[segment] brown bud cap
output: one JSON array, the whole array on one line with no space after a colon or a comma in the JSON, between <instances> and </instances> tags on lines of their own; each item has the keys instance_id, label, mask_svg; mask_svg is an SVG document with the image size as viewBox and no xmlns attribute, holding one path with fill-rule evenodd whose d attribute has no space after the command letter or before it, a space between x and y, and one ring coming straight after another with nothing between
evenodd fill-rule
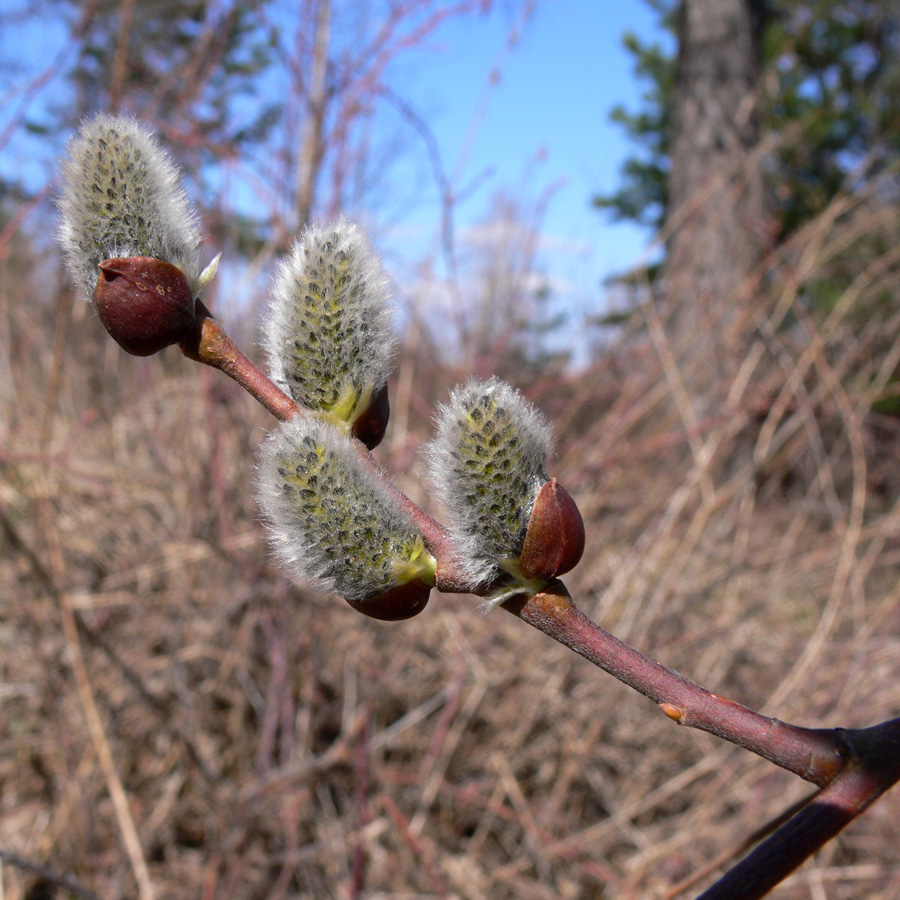
<instances>
[{"instance_id":1,"label":"brown bud cap","mask_svg":"<svg viewBox=\"0 0 900 900\"><path fill-rule=\"evenodd\" d=\"M373 397L369 406L363 414L355 420L352 426L353 435L357 438L370 450L378 446L384 437L389 419L390 407L387 385L384 385Z\"/></svg>"},{"instance_id":2,"label":"brown bud cap","mask_svg":"<svg viewBox=\"0 0 900 900\"><path fill-rule=\"evenodd\" d=\"M149 356L181 340L195 319L194 301L185 275L178 267L159 259L148 257L111 258L100 263L100 272L94 294L94 300L100 318L109 333L124 350L136 356Z\"/></svg>"},{"instance_id":3,"label":"brown bud cap","mask_svg":"<svg viewBox=\"0 0 900 900\"><path fill-rule=\"evenodd\" d=\"M540 490L533 506L520 559L520 568L526 577L550 580L571 570L581 559L585 544L585 532L583 520L575 502L566 490L560 486L554 478L544 484Z\"/></svg>"},{"instance_id":4,"label":"brown bud cap","mask_svg":"<svg viewBox=\"0 0 900 900\"><path fill-rule=\"evenodd\" d=\"M397 586L380 596L357 601L347 601L356 610L373 618L386 621L397 621L410 618L424 610L429 598L431 587L417 578L404 584Z\"/></svg>"}]
</instances>

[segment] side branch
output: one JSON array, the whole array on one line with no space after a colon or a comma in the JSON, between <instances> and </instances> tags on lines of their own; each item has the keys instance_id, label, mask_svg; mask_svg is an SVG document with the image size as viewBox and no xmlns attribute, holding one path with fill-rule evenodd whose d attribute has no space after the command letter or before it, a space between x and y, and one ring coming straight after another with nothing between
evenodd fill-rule
<instances>
[{"instance_id":1,"label":"side branch","mask_svg":"<svg viewBox=\"0 0 900 900\"><path fill-rule=\"evenodd\" d=\"M690 680L631 648L591 621L578 610L563 585L556 581L549 589L530 598L515 597L502 604L506 610L563 644L655 702L667 716L684 725L702 730L740 746L821 787L831 782L844 767L848 753L840 730L800 728L758 713L733 701L710 692Z\"/></svg>"},{"instance_id":2,"label":"side branch","mask_svg":"<svg viewBox=\"0 0 900 900\"><path fill-rule=\"evenodd\" d=\"M811 802L704 893L697 900L757 900L765 895L865 810L879 797L900 780L900 719L894 719L866 729L842 732L843 741L850 754L845 768Z\"/></svg>"}]
</instances>

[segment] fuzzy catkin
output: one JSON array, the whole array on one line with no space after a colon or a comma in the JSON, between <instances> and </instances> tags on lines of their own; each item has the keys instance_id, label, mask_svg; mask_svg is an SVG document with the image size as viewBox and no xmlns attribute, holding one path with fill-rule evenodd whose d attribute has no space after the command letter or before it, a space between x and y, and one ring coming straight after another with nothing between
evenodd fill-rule
<instances>
[{"instance_id":1,"label":"fuzzy catkin","mask_svg":"<svg viewBox=\"0 0 900 900\"><path fill-rule=\"evenodd\" d=\"M392 327L393 313L388 303L388 282L379 260L362 229L342 217L331 225L307 227L275 274L269 313L262 332L272 380L307 409L331 413L339 420L350 422L366 407L373 394L387 383L395 347Z\"/></svg>"},{"instance_id":2,"label":"fuzzy catkin","mask_svg":"<svg viewBox=\"0 0 900 900\"><path fill-rule=\"evenodd\" d=\"M302 580L354 602L380 596L394 587L418 577L433 578L434 562L413 522L369 470L361 462L354 444L333 426L310 416L282 423L261 446L257 483L259 501L269 523L271 543L280 561Z\"/></svg>"},{"instance_id":3,"label":"fuzzy catkin","mask_svg":"<svg viewBox=\"0 0 900 900\"><path fill-rule=\"evenodd\" d=\"M197 217L184 192L177 169L151 133L129 117L100 114L85 122L70 142L67 156L61 167L63 185L58 202L62 220L59 235L69 269L83 297L91 299L98 276L98 264L105 259L139 256L154 257L173 264L182 270L194 295L200 291L199 251L200 235Z\"/></svg>"},{"instance_id":4,"label":"fuzzy catkin","mask_svg":"<svg viewBox=\"0 0 900 900\"><path fill-rule=\"evenodd\" d=\"M436 492L446 511L448 524L462 567L474 586L488 582L499 575L501 564L520 557L529 519L537 493L547 478L545 467L552 445L552 431L543 418L515 389L495 377L487 381L471 380L451 393L450 402L438 410L435 439L428 449L430 476Z\"/></svg>"}]
</instances>

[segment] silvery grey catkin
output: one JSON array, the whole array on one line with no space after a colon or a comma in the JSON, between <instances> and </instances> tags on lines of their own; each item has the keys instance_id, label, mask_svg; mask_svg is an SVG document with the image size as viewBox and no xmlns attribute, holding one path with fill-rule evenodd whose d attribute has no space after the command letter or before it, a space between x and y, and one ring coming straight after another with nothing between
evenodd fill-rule
<instances>
[{"instance_id":1,"label":"silvery grey catkin","mask_svg":"<svg viewBox=\"0 0 900 900\"><path fill-rule=\"evenodd\" d=\"M279 560L303 580L340 595L352 602L379 596L397 586L419 578L433 585L435 564L414 524L377 478L362 463L353 442L333 425L307 415L281 424L262 444L257 479L259 501L269 522L271 542Z\"/></svg>"},{"instance_id":2,"label":"silvery grey catkin","mask_svg":"<svg viewBox=\"0 0 900 900\"><path fill-rule=\"evenodd\" d=\"M269 312L262 331L272 380L302 406L314 411L326 413L335 422L350 425L367 410L374 395L386 385L395 348L392 326L393 313L388 303L388 280L362 229L342 217L329 226L310 226L296 242L288 258L281 263L275 276Z\"/></svg>"},{"instance_id":3,"label":"silvery grey catkin","mask_svg":"<svg viewBox=\"0 0 900 900\"><path fill-rule=\"evenodd\" d=\"M428 450L431 480L446 511L449 527L462 567L474 587L495 579L504 571L512 571L522 551L531 512L539 490L548 479L545 468L552 445L552 431L538 411L509 385L496 378L485 381L472 380L452 392L449 403L438 410L435 439Z\"/></svg>"},{"instance_id":4,"label":"silvery grey catkin","mask_svg":"<svg viewBox=\"0 0 900 900\"><path fill-rule=\"evenodd\" d=\"M58 203L62 219L59 236L72 275L84 299L92 299L98 276L98 263L109 258L152 257L171 263L183 272L195 297L204 281L199 265L200 232L197 217L181 186L178 172L167 153L161 149L152 133L129 117L100 114L85 122L70 142L67 157L62 165L62 188Z\"/></svg>"}]
</instances>

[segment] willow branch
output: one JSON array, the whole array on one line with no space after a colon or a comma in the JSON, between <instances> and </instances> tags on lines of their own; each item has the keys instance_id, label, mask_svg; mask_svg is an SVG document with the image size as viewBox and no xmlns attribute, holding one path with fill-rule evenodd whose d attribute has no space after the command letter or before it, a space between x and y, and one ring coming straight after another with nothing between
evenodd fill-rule
<instances>
[{"instance_id":1,"label":"willow branch","mask_svg":"<svg viewBox=\"0 0 900 900\"><path fill-rule=\"evenodd\" d=\"M562 583L556 582L546 591L529 598L516 596L503 604L504 609L566 646L656 703L667 716L680 724L707 732L746 749L816 785L823 786L831 782L844 765L847 752L840 730L810 729L790 725L752 710L734 701L711 692L627 645L579 612Z\"/></svg>"},{"instance_id":2,"label":"willow branch","mask_svg":"<svg viewBox=\"0 0 900 900\"><path fill-rule=\"evenodd\" d=\"M201 301L196 300L197 318L180 345L185 356L221 371L240 385L279 421L287 421L297 416L310 414L308 410L298 404L275 384L241 351L222 326ZM452 560L451 546L447 530L398 489L362 444L357 443L361 458L371 470L377 474L410 517L421 533L430 552L440 559ZM447 592L460 589L450 569L445 567L441 588Z\"/></svg>"},{"instance_id":3,"label":"willow branch","mask_svg":"<svg viewBox=\"0 0 900 900\"><path fill-rule=\"evenodd\" d=\"M548 590L531 597L517 596L504 603L504 608L566 646L655 702L665 714L680 724L699 729L741 746L817 785L827 785L844 764L845 751L837 731L800 728L763 715L709 691L624 644L579 612L562 583L556 581ZM186 356L222 370L241 385L280 421L308 413L275 385L237 346L199 300L197 321L181 345ZM360 442L359 455L392 492L420 530L426 543L439 562L436 587L443 592L465 592L465 579L457 576L453 549L446 529L403 494Z\"/></svg>"}]
</instances>

